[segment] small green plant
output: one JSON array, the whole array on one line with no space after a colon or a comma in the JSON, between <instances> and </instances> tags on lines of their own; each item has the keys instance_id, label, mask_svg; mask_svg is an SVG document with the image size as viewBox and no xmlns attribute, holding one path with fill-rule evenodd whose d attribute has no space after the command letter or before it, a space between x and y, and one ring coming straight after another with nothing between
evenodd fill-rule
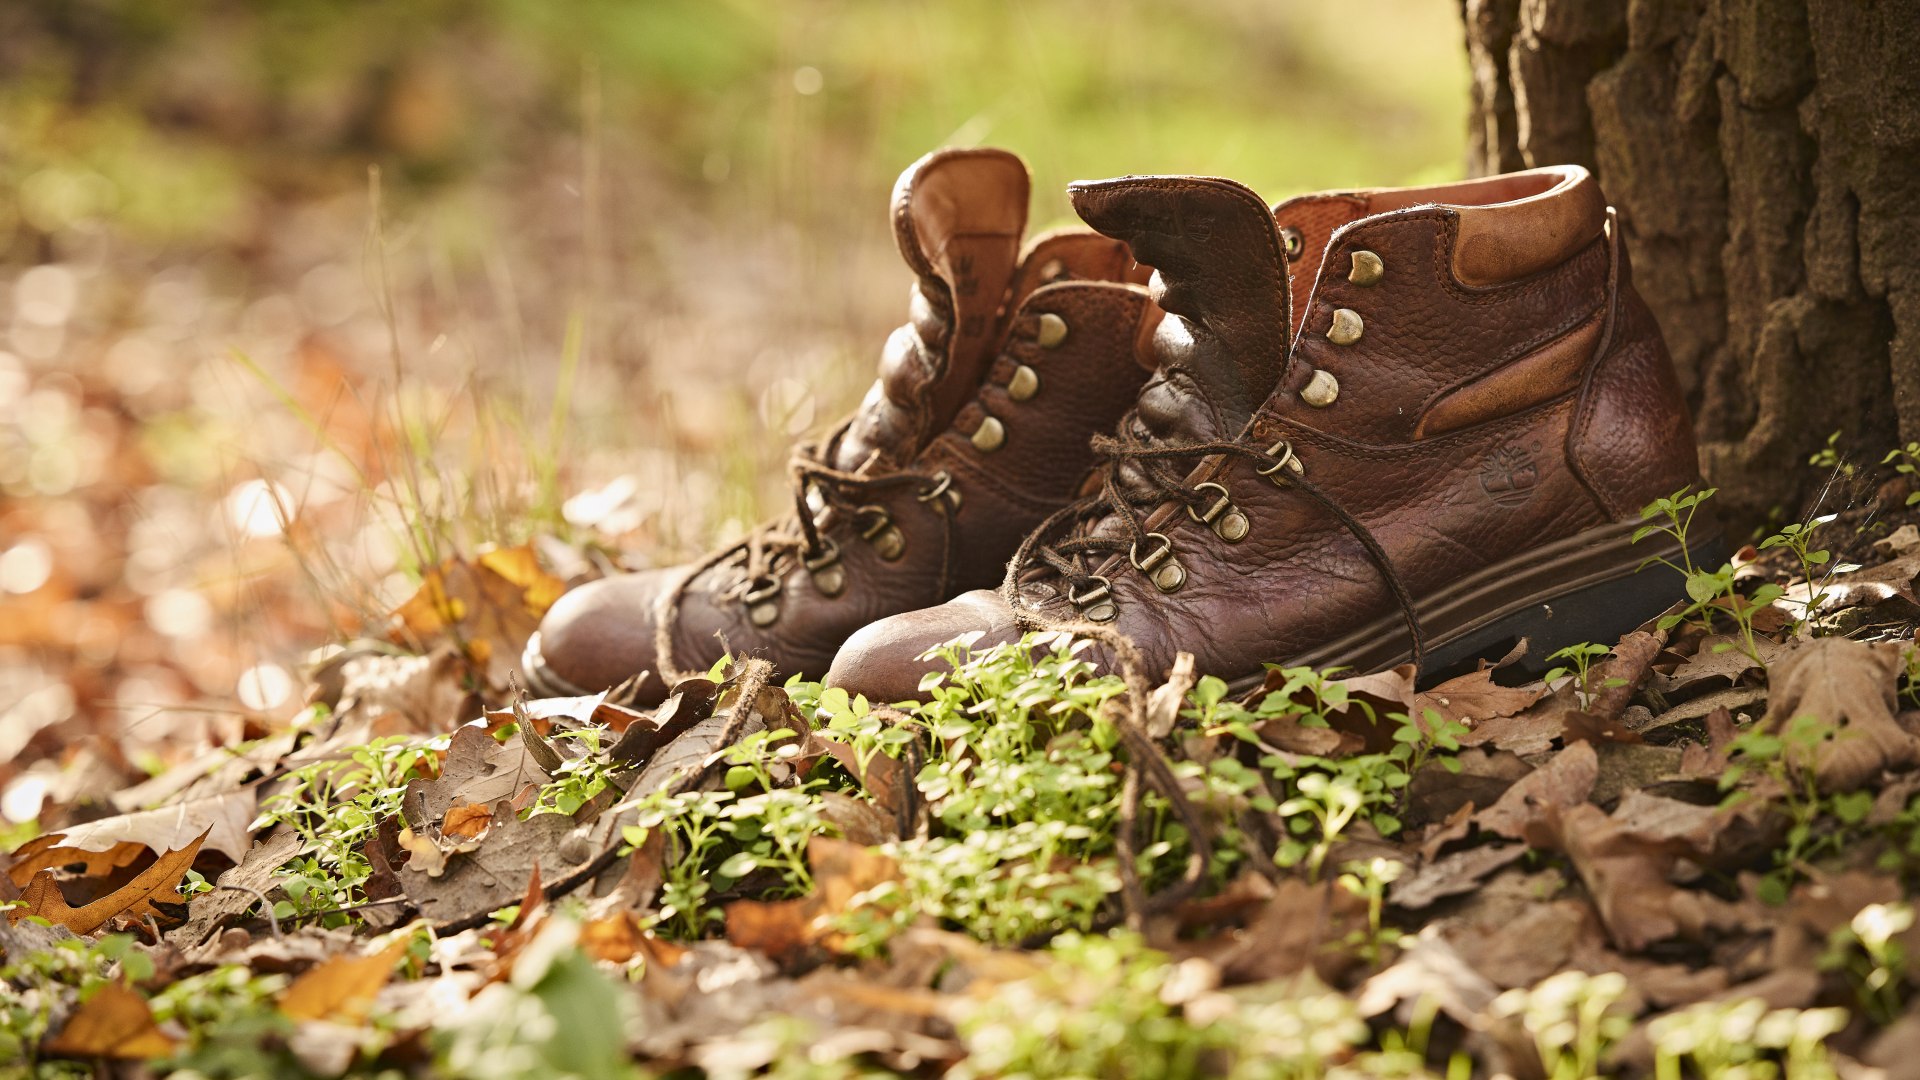
<instances>
[{"instance_id":1,"label":"small green plant","mask_svg":"<svg viewBox=\"0 0 1920 1080\"><path fill-rule=\"evenodd\" d=\"M1904 505L1909 506L1920 505L1920 442L1910 442L1890 452L1881 460L1883 465L1891 464L1897 474L1908 477L1910 481L1915 483L1916 489L1907 496Z\"/></svg>"},{"instance_id":2,"label":"small green plant","mask_svg":"<svg viewBox=\"0 0 1920 1080\"><path fill-rule=\"evenodd\" d=\"M1887 1025L1901 1015L1906 954L1899 937L1914 926L1914 910L1906 903L1868 905L1855 914L1848 925L1833 930L1820 964L1822 970L1843 972L1853 986L1861 1011L1876 1024Z\"/></svg>"},{"instance_id":3,"label":"small green plant","mask_svg":"<svg viewBox=\"0 0 1920 1080\"><path fill-rule=\"evenodd\" d=\"M1840 1008L1770 1010L1762 999L1729 1002L1705 1001L1651 1021L1648 1030L1653 1045L1656 1080L1679 1080L1694 1076L1702 1080L1834 1080L1838 1075L1825 1050L1825 1041L1848 1026L1848 1013Z\"/></svg>"},{"instance_id":4,"label":"small green plant","mask_svg":"<svg viewBox=\"0 0 1920 1080\"><path fill-rule=\"evenodd\" d=\"M1838 442L1844 432L1836 430L1827 437L1824 445L1809 456L1807 464L1816 468L1834 470L1846 477L1852 477L1857 468L1843 456L1838 446Z\"/></svg>"},{"instance_id":5,"label":"small green plant","mask_svg":"<svg viewBox=\"0 0 1920 1080\"><path fill-rule=\"evenodd\" d=\"M113 980L137 984L153 977L156 968L150 956L137 948L134 936L127 934L108 934L96 939L69 937L53 940L47 947L6 955L0 970L0 1052L0 1076L6 1076L5 1063L25 1063L31 1071L21 1076L88 1076L91 1070L77 1066L69 1073L63 1065L38 1061L40 1043L50 1032L57 1009Z\"/></svg>"},{"instance_id":6,"label":"small green plant","mask_svg":"<svg viewBox=\"0 0 1920 1080\"><path fill-rule=\"evenodd\" d=\"M555 731L552 736L553 740L567 739L581 742L581 754L564 758L559 768L548 782L542 786L534 803L528 810L526 816L550 813L572 815L589 801L607 789L617 768L601 754L601 742L605 729L589 725L575 730Z\"/></svg>"},{"instance_id":7,"label":"small green plant","mask_svg":"<svg viewBox=\"0 0 1920 1080\"><path fill-rule=\"evenodd\" d=\"M1548 1080L1586 1080L1599 1075L1606 1052L1632 1029L1632 1014L1618 1007L1627 990L1626 977L1616 972L1593 975L1578 971L1563 971L1530 988L1509 990L1496 998L1491 1007L1495 1015L1517 1018L1532 1038Z\"/></svg>"},{"instance_id":8,"label":"small green plant","mask_svg":"<svg viewBox=\"0 0 1920 1080\"><path fill-rule=\"evenodd\" d=\"M1814 859L1843 849L1851 828L1863 822L1873 806L1873 793L1864 790L1826 797L1820 792L1811 764L1820 746L1833 734L1831 727L1810 714L1790 718L1777 735L1754 727L1735 736L1730 748L1730 764L1720 779L1724 807L1733 805L1750 795L1741 786L1747 776L1756 773L1771 779L1781 795L1789 825L1785 838L1774 852L1774 868L1760 880L1759 897L1770 903L1784 903L1791 885Z\"/></svg>"},{"instance_id":9,"label":"small green plant","mask_svg":"<svg viewBox=\"0 0 1920 1080\"><path fill-rule=\"evenodd\" d=\"M1711 633L1715 613L1724 613L1734 620L1742 649L1757 664L1761 662L1753 625L1756 614L1786 593L1780 586L1768 582L1757 587L1749 597L1740 591L1731 561L1710 572L1694 563L1689 541L1692 524L1702 504L1718 491L1711 487L1693 493L1686 488L1652 502L1640 511L1644 523L1633 532L1631 539L1635 544L1655 534L1670 537L1679 546L1679 562L1656 554L1641 565L1664 565L1681 574L1689 604L1685 609L1661 616L1657 624L1663 631L1693 618Z\"/></svg>"},{"instance_id":10,"label":"small green plant","mask_svg":"<svg viewBox=\"0 0 1920 1080\"><path fill-rule=\"evenodd\" d=\"M1406 865L1396 860L1376 857L1365 862L1351 862L1337 880L1339 886L1367 902L1368 924L1364 931L1354 931L1341 945L1363 959L1369 967L1378 967L1397 948L1402 935L1398 929L1384 925L1383 919L1386 893L1389 885L1403 874Z\"/></svg>"},{"instance_id":11,"label":"small green plant","mask_svg":"<svg viewBox=\"0 0 1920 1080\"><path fill-rule=\"evenodd\" d=\"M1392 737L1395 744L1387 756L1399 762L1409 776L1418 774L1428 763L1434 763L1451 773L1459 773L1461 767L1455 755L1460 750L1460 739L1471 731L1466 724L1445 718L1438 710L1426 708L1418 722L1403 713L1386 714L1397 724Z\"/></svg>"},{"instance_id":12,"label":"small green plant","mask_svg":"<svg viewBox=\"0 0 1920 1080\"><path fill-rule=\"evenodd\" d=\"M1826 595L1824 588L1815 588L1814 567L1829 565L1832 553L1824 549L1812 549L1812 535L1819 527L1833 521L1837 515L1830 514L1813 517L1808 522L1788 524L1777 533L1761 541L1758 548L1763 551L1783 546L1794 556L1800 567L1802 579L1806 582L1809 593L1808 599L1801 605L1801 614L1795 621L1795 629L1808 623Z\"/></svg>"},{"instance_id":13,"label":"small green plant","mask_svg":"<svg viewBox=\"0 0 1920 1080\"><path fill-rule=\"evenodd\" d=\"M1551 684L1560 679L1570 676L1579 707L1584 710L1590 708L1599 690L1626 685L1626 680L1617 678L1603 680L1599 686L1592 685L1592 668L1595 661L1610 654L1611 650L1608 646L1591 643L1577 643L1559 650L1549 656L1548 661L1558 663L1547 671L1543 678L1546 683Z\"/></svg>"},{"instance_id":14,"label":"small green plant","mask_svg":"<svg viewBox=\"0 0 1920 1080\"><path fill-rule=\"evenodd\" d=\"M662 791L641 801L635 823L623 828L622 838L635 848L643 846L657 829L666 835L662 885L655 918L656 927L676 938L696 939L722 920L721 912L710 904L725 826L721 811L732 800L733 792L689 792L675 795Z\"/></svg>"},{"instance_id":15,"label":"small green plant","mask_svg":"<svg viewBox=\"0 0 1920 1080\"><path fill-rule=\"evenodd\" d=\"M431 776L438 753L448 745L445 737L424 742L413 736L392 736L353 748L344 760L321 760L287 773L281 790L263 801L253 830L281 823L296 831L304 845L281 879L291 902L282 914L334 912L364 901L363 886L372 869L360 849L384 820L399 813L408 780ZM328 925L344 925L347 915L337 914Z\"/></svg>"}]
</instances>

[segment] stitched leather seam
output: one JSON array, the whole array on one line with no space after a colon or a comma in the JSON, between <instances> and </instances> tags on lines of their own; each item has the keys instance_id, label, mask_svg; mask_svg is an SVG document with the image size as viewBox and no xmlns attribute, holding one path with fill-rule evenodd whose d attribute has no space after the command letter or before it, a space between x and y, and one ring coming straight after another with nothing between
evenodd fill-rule
<instances>
[{"instance_id":1,"label":"stitched leather seam","mask_svg":"<svg viewBox=\"0 0 1920 1080\"><path fill-rule=\"evenodd\" d=\"M1466 385L1495 372L1568 335L1591 319L1600 310L1601 304L1597 301L1593 307L1576 313L1538 335L1510 348L1488 364L1432 391L1420 406L1421 416L1430 410L1440 398ZM1601 354L1597 348L1593 356L1597 357Z\"/></svg>"}]
</instances>

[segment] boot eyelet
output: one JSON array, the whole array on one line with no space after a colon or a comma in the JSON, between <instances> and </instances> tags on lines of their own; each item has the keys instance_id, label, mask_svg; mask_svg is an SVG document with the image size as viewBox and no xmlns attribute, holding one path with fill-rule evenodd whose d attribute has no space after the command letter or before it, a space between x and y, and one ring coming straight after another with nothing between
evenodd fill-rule
<instances>
[{"instance_id":1,"label":"boot eyelet","mask_svg":"<svg viewBox=\"0 0 1920 1080\"><path fill-rule=\"evenodd\" d=\"M1384 275L1384 263L1380 256L1371 251L1357 250L1351 253L1351 269L1347 279L1353 284L1363 287L1370 287L1380 282Z\"/></svg>"},{"instance_id":2,"label":"boot eyelet","mask_svg":"<svg viewBox=\"0 0 1920 1080\"><path fill-rule=\"evenodd\" d=\"M893 522L891 515L885 508L875 505L862 506L855 514L856 523L866 522L860 528L859 536L871 545L878 556L885 561L897 561L904 553L906 543L904 535Z\"/></svg>"},{"instance_id":3,"label":"boot eyelet","mask_svg":"<svg viewBox=\"0 0 1920 1080\"><path fill-rule=\"evenodd\" d=\"M1173 545L1168 537L1159 532L1147 533L1148 539L1158 542L1158 547L1142 559L1137 541L1129 548L1129 560L1133 567L1145 575L1163 593L1173 593L1178 591L1186 581L1186 572L1173 553Z\"/></svg>"},{"instance_id":4,"label":"boot eyelet","mask_svg":"<svg viewBox=\"0 0 1920 1080\"><path fill-rule=\"evenodd\" d=\"M1196 486L1195 492L1210 491L1217 492L1218 498L1204 513L1199 513L1189 506L1186 513L1196 521L1207 526L1223 541L1237 544L1246 538L1250 531L1250 520L1231 500L1230 493L1223 485L1213 482L1207 482Z\"/></svg>"},{"instance_id":5,"label":"boot eyelet","mask_svg":"<svg viewBox=\"0 0 1920 1080\"><path fill-rule=\"evenodd\" d=\"M1068 589L1068 600L1081 610L1083 617L1094 623L1111 622L1117 615L1117 608L1111 597L1111 582L1103 575L1093 575L1090 580L1099 584L1082 595L1076 587Z\"/></svg>"},{"instance_id":6,"label":"boot eyelet","mask_svg":"<svg viewBox=\"0 0 1920 1080\"><path fill-rule=\"evenodd\" d=\"M1007 392L1010 398L1016 401L1028 401L1038 392L1040 381L1036 370L1028 365L1018 365L1007 386Z\"/></svg>"},{"instance_id":7,"label":"boot eyelet","mask_svg":"<svg viewBox=\"0 0 1920 1080\"><path fill-rule=\"evenodd\" d=\"M829 598L836 597L845 591L846 583L846 569L840 562L840 552L836 543L829 538L822 538L822 551L816 556L805 559L804 564L817 591Z\"/></svg>"},{"instance_id":8,"label":"boot eyelet","mask_svg":"<svg viewBox=\"0 0 1920 1080\"><path fill-rule=\"evenodd\" d=\"M956 513L962 504L962 494L953 487L953 482L950 474L945 469L936 471L931 478L931 485L927 490L915 496L917 501L930 504L944 497L947 501L941 508L943 512L950 510Z\"/></svg>"},{"instance_id":9,"label":"boot eyelet","mask_svg":"<svg viewBox=\"0 0 1920 1080\"><path fill-rule=\"evenodd\" d=\"M1327 333L1327 339L1336 345L1349 346L1358 342L1364 334L1364 323L1361 317L1356 311L1346 308L1339 308L1334 311L1332 323Z\"/></svg>"},{"instance_id":10,"label":"boot eyelet","mask_svg":"<svg viewBox=\"0 0 1920 1080\"><path fill-rule=\"evenodd\" d=\"M1305 403L1316 408L1325 408L1332 405L1338 398L1339 384L1336 378L1331 372L1322 369L1315 370L1306 386L1302 388L1299 395Z\"/></svg>"},{"instance_id":11,"label":"boot eyelet","mask_svg":"<svg viewBox=\"0 0 1920 1080\"><path fill-rule=\"evenodd\" d=\"M980 451L990 453L999 449L1006 443L1006 432L1003 423L993 416L986 416L971 437L972 444Z\"/></svg>"},{"instance_id":12,"label":"boot eyelet","mask_svg":"<svg viewBox=\"0 0 1920 1080\"><path fill-rule=\"evenodd\" d=\"M780 613L778 598L781 591L781 581L772 575L761 575L752 580L742 598L747 607L750 621L757 627L769 626L778 620Z\"/></svg>"},{"instance_id":13,"label":"boot eyelet","mask_svg":"<svg viewBox=\"0 0 1920 1080\"><path fill-rule=\"evenodd\" d=\"M1285 486L1287 481L1282 472L1290 469L1294 474L1304 476L1304 466L1297 456L1288 440L1282 438L1266 450L1267 454L1278 459L1272 466L1257 469L1258 474L1269 478L1277 486Z\"/></svg>"},{"instance_id":14,"label":"boot eyelet","mask_svg":"<svg viewBox=\"0 0 1920 1080\"><path fill-rule=\"evenodd\" d=\"M1283 245L1286 258L1288 262L1297 262L1304 254L1304 235L1301 229L1294 226L1289 225L1280 227L1279 232Z\"/></svg>"},{"instance_id":15,"label":"boot eyelet","mask_svg":"<svg viewBox=\"0 0 1920 1080\"><path fill-rule=\"evenodd\" d=\"M1043 348L1054 348L1061 344L1067 336L1069 328L1065 320L1057 314L1047 312L1039 315L1038 321L1037 342Z\"/></svg>"}]
</instances>

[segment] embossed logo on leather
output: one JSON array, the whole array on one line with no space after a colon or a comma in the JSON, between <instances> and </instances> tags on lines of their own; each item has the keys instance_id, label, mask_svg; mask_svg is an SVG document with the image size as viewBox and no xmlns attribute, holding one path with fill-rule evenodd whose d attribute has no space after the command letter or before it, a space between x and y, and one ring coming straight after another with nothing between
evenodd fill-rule
<instances>
[{"instance_id":1,"label":"embossed logo on leather","mask_svg":"<svg viewBox=\"0 0 1920 1080\"><path fill-rule=\"evenodd\" d=\"M1486 457L1478 472L1479 483L1493 503L1503 506L1517 506L1529 500L1538 482L1538 469L1530 449L1517 445L1508 445L1495 450Z\"/></svg>"}]
</instances>

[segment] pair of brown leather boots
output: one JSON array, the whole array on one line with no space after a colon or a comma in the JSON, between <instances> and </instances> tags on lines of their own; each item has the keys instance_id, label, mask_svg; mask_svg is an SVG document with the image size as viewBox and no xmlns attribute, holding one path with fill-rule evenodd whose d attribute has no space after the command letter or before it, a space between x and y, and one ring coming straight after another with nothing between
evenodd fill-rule
<instances>
[{"instance_id":1,"label":"pair of brown leather boots","mask_svg":"<svg viewBox=\"0 0 1920 1080\"><path fill-rule=\"evenodd\" d=\"M795 513L690 566L606 578L570 592L552 608L524 658L528 681L544 692L575 695L628 683L641 704L657 701L683 670L703 670L730 651L885 702L917 697L928 650L975 630L980 648L1038 629L1101 627L1129 639L1152 677L1189 651L1203 672L1251 685L1271 662L1373 670L1414 659L1429 677L1507 652L1523 637L1534 661L1567 643L1614 640L1677 596L1673 572L1646 562L1677 551L1631 540L1642 505L1696 481L1697 461L1687 411L1656 324L1633 288L1618 231L1596 182L1580 167L1547 168L1438 187L1302 195L1273 207L1231 180L1146 175L1072 185L1073 205L1093 230L1054 231L1023 245L1030 179L1016 155L984 149L937 151L902 174L891 209L900 249L917 276L909 322L887 340L878 380L853 418L791 460Z\"/></svg>"}]
</instances>

